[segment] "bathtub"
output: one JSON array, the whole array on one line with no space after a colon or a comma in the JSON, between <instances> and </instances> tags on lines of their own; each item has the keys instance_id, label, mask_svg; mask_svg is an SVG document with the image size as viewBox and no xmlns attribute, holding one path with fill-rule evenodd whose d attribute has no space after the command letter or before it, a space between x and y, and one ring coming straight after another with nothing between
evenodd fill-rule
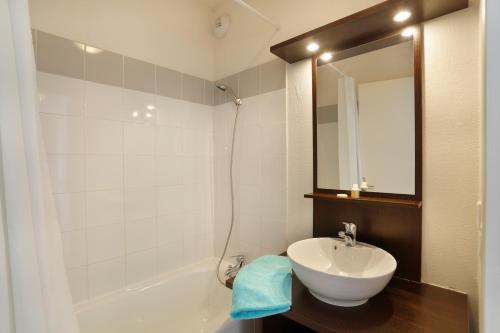
<instances>
[{"instance_id":1,"label":"bathtub","mask_svg":"<svg viewBox=\"0 0 500 333\"><path fill-rule=\"evenodd\" d=\"M229 318L229 312L231 301L231 291L219 284L215 276L216 259L210 258L198 263L158 276L153 279L104 296L80 303L76 307L76 311L82 333L193 333L197 332L218 333L260 333L259 322L255 321L234 321Z\"/></svg>"}]
</instances>

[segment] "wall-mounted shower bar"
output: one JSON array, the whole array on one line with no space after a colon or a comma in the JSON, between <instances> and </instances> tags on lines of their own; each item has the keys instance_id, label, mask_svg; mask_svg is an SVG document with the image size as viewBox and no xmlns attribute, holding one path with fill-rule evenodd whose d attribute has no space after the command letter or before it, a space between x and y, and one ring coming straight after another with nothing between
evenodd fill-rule
<instances>
[{"instance_id":1,"label":"wall-mounted shower bar","mask_svg":"<svg viewBox=\"0 0 500 333\"><path fill-rule=\"evenodd\" d=\"M277 30L280 30L280 26L276 24L269 18L248 4L243 0L232 0L236 3L253 13L258 16L272 26Z\"/></svg>"}]
</instances>

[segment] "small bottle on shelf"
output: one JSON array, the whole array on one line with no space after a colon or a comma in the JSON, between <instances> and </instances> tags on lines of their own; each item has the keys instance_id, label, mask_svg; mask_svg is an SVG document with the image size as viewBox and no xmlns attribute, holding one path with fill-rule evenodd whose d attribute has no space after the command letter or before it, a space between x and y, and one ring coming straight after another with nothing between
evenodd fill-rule
<instances>
[{"instance_id":1,"label":"small bottle on shelf","mask_svg":"<svg viewBox=\"0 0 500 333\"><path fill-rule=\"evenodd\" d=\"M351 198L356 199L358 199L360 196L360 189L358 185L359 184L353 184L351 191Z\"/></svg>"}]
</instances>

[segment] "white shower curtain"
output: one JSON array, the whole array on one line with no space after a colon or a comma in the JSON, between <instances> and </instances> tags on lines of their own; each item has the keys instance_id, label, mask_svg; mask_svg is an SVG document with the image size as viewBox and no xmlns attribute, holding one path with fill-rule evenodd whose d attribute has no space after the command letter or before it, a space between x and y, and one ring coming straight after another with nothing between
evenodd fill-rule
<instances>
[{"instance_id":1,"label":"white shower curtain","mask_svg":"<svg viewBox=\"0 0 500 333\"><path fill-rule=\"evenodd\" d=\"M35 68L27 0L0 0L0 176L1 214L0 235L0 333L75 333L79 331L71 300L64 266L60 233L50 186L46 159L41 137L39 116L37 112Z\"/></svg>"},{"instance_id":2,"label":"white shower curtain","mask_svg":"<svg viewBox=\"0 0 500 333\"><path fill-rule=\"evenodd\" d=\"M353 184L360 184L361 179L359 141L359 119L356 87L356 83L353 77L344 76L338 80L338 108L339 164L339 181L341 189L351 189Z\"/></svg>"}]
</instances>

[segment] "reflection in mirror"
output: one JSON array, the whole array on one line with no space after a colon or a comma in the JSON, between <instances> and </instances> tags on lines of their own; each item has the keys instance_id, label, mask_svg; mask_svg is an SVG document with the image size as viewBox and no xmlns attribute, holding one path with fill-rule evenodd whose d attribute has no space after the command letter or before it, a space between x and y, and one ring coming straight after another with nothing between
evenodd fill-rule
<instances>
[{"instance_id":1,"label":"reflection in mirror","mask_svg":"<svg viewBox=\"0 0 500 333\"><path fill-rule=\"evenodd\" d=\"M415 109L413 51L413 41L409 40L398 44L337 61L326 63L318 61L316 82L317 160L317 187L324 189L350 190L354 184L359 184L362 191L404 194L415 194Z\"/></svg>"}]
</instances>

